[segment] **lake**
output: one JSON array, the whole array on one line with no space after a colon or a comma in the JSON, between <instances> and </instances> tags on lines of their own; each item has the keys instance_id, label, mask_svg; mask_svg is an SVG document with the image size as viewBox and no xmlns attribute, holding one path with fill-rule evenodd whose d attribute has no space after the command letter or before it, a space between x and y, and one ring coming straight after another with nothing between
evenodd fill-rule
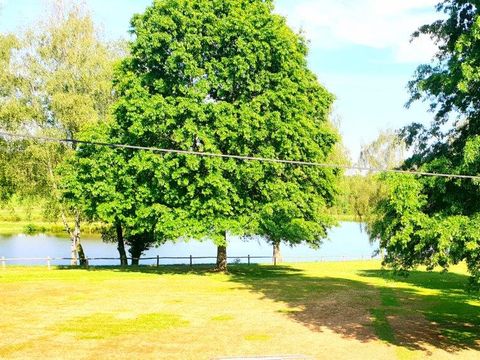
<instances>
[{"instance_id":1,"label":"lake","mask_svg":"<svg viewBox=\"0 0 480 360\"><path fill-rule=\"evenodd\" d=\"M328 237L318 251L303 245L292 247L282 244L282 255L284 262L304 262L371 259L379 244L371 244L366 233L362 232L358 223L344 222L337 227L330 230ZM70 254L70 239L47 235L26 235L20 234L12 236L0 236L0 257L11 258L68 258ZM194 259L194 263L213 263L216 255L216 246L210 242L202 242L193 241L185 243L168 243L145 252L144 257L190 257L212 257L212 259ZM236 257L258 256L272 257L272 247L259 237L246 242L239 237L230 237L228 248L229 262L246 262L248 259L236 259ZM118 258L118 253L115 244L104 243L99 239L84 237L81 241L86 254L89 258ZM46 265L46 260L15 260L6 262L10 265ZM188 264L190 259L161 259L159 264ZM90 260L90 265L117 265L119 260ZM69 260L54 260L51 264L60 265L69 265ZM271 258L266 259L251 259L256 263L271 263ZM141 265L155 264L157 259L139 261Z\"/></svg>"}]
</instances>

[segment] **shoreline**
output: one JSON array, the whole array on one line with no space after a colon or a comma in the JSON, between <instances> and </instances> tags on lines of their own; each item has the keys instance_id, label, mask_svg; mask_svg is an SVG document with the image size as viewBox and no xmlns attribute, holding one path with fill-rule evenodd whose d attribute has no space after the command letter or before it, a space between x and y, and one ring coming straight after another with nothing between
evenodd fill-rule
<instances>
[{"instance_id":1,"label":"shoreline","mask_svg":"<svg viewBox=\"0 0 480 360\"><path fill-rule=\"evenodd\" d=\"M17 220L19 221L5 220L0 218L0 236L12 236L20 234L31 235L36 235L43 234L69 238L65 230L64 225L60 222L53 222L38 220ZM98 223L83 222L81 228L82 234L91 236L100 237L101 235L100 229L102 225ZM332 215L339 222L358 222L354 215Z\"/></svg>"},{"instance_id":2,"label":"shoreline","mask_svg":"<svg viewBox=\"0 0 480 360\"><path fill-rule=\"evenodd\" d=\"M56 222L32 221L6 221L0 220L0 236L8 237L20 234L29 235L37 235L42 234L68 238L69 237L64 228L63 224ZM99 230L100 224L96 223L85 223L82 227L82 233L91 236L100 237L101 235Z\"/></svg>"}]
</instances>

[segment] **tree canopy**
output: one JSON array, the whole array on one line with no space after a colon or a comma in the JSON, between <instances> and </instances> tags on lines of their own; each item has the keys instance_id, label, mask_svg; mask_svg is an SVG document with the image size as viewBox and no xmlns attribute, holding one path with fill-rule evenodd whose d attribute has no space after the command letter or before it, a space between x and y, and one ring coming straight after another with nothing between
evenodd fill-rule
<instances>
[{"instance_id":1,"label":"tree canopy","mask_svg":"<svg viewBox=\"0 0 480 360\"><path fill-rule=\"evenodd\" d=\"M421 100L429 102L435 117L431 127L427 128L419 124L412 124L401 131L408 145L414 150L413 156L406 161L403 168L454 174L479 174L480 166L480 97L478 93L480 61L480 19L477 1L445 0L437 6L438 11L444 12L446 17L431 24L422 26L413 36L427 35L434 39L439 49L432 63L420 66L410 84L411 102ZM385 262L401 269L409 269L419 264L445 267L466 260L472 275L472 284L478 287L480 283L480 239L477 233L480 208L480 194L478 181L427 177L415 178L404 176L390 176L385 179L389 189L387 197L379 203L377 218L372 227L372 236L381 238L381 246L388 250Z\"/></svg>"},{"instance_id":2,"label":"tree canopy","mask_svg":"<svg viewBox=\"0 0 480 360\"><path fill-rule=\"evenodd\" d=\"M273 14L273 1L247 0L158 0L132 20L133 41L130 47L130 54L122 63L115 75L115 89L119 97L114 109L116 121L110 133L111 141L136 145L227 154L324 162L339 139L328 120L333 97L306 66L307 42L287 27L284 17ZM180 237L214 240L219 246L221 257L225 258L226 232L241 235L260 233L273 241L308 242L318 246L332 220L324 213L334 200L338 170L301 167L183 155L152 156L140 152L123 154L126 162L136 164L142 176L136 176L137 186L145 190L157 205L162 216L193 224L176 234ZM155 231L162 233L165 225L159 221ZM219 268L227 264L219 259Z\"/></svg>"}]
</instances>

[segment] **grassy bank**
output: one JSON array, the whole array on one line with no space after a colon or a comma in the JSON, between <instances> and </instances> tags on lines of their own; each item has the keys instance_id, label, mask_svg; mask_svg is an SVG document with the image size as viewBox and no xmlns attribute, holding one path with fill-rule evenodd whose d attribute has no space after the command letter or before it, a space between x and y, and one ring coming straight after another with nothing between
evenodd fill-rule
<instances>
[{"instance_id":1,"label":"grassy bank","mask_svg":"<svg viewBox=\"0 0 480 360\"><path fill-rule=\"evenodd\" d=\"M16 202L12 204L4 204L0 209L0 234L5 236L19 234L32 234L43 233L63 236L67 236L64 225L59 219L45 213L45 205L42 204L38 205L24 204ZM101 225L97 223L92 223L82 222L82 233L92 235L99 235ZM73 220L70 218L71 226L73 226Z\"/></svg>"},{"instance_id":2,"label":"grassy bank","mask_svg":"<svg viewBox=\"0 0 480 360\"><path fill-rule=\"evenodd\" d=\"M206 268L166 267L156 268L144 267L128 269L111 268L73 269L18 268L10 267L0 271L2 321L0 325L0 358L11 359L35 358L196 359L209 359L226 356L301 354L318 359L420 359L430 356L435 359L450 358L475 359L480 356L480 301L462 290L467 280L464 269L459 267L449 274L416 272L406 279L398 279L381 270L378 262L300 264L292 266L232 266L229 275L209 273Z\"/></svg>"},{"instance_id":3,"label":"grassy bank","mask_svg":"<svg viewBox=\"0 0 480 360\"><path fill-rule=\"evenodd\" d=\"M60 222L36 221L17 221L13 222L9 221L0 221L0 236L7 236L19 234L28 234L32 235L41 233L64 237L68 237L64 225ZM83 222L81 229L83 235L89 235L99 237L100 235L100 224L96 223L87 223ZM73 227L73 221L71 225Z\"/></svg>"}]
</instances>

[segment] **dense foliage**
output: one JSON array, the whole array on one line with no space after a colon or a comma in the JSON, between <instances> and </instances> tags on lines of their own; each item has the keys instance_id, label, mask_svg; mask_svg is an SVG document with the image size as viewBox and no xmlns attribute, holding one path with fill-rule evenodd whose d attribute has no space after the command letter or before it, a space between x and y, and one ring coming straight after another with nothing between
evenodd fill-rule
<instances>
[{"instance_id":1,"label":"dense foliage","mask_svg":"<svg viewBox=\"0 0 480 360\"><path fill-rule=\"evenodd\" d=\"M319 84L316 77L306 66L307 43L286 26L285 19L273 13L272 1L248 0L164 0L156 2L132 20L132 32L136 38L131 45L131 54L123 62L116 75L115 88L119 97L115 107L116 122L112 127L109 139L114 142L186 150L322 162L328 157L338 138L328 119L333 96ZM219 246L219 268L225 268L226 234L248 235L254 233L264 235L274 243L282 241L297 243L304 240L313 245L319 245L332 221L324 212L334 201L337 170L301 167L181 155L160 156L139 152L121 152L128 167L136 167L135 188L140 189L151 202L156 204L157 218L155 231L166 236L213 239ZM178 231L170 232L170 222L160 218L191 225L176 227Z\"/></svg>"},{"instance_id":2,"label":"dense foliage","mask_svg":"<svg viewBox=\"0 0 480 360\"><path fill-rule=\"evenodd\" d=\"M478 90L480 83L480 19L477 1L445 0L437 8L446 14L445 18L420 28L413 36L427 35L434 39L438 46L438 52L432 64L420 66L410 86L413 101L421 99L430 102L435 119L430 129L417 124L413 124L402 131L407 144L413 148L415 154L405 162L405 167L433 172L476 175L480 173L480 97ZM425 264L432 268L440 265L446 269L451 265L466 260L472 275L472 285L480 286L480 240L478 227L480 196L479 181L424 177L418 178L393 176L386 179L390 194L379 204L376 221L372 225L372 237L380 237L382 246L387 250L386 263L405 270L420 264Z\"/></svg>"}]
</instances>

